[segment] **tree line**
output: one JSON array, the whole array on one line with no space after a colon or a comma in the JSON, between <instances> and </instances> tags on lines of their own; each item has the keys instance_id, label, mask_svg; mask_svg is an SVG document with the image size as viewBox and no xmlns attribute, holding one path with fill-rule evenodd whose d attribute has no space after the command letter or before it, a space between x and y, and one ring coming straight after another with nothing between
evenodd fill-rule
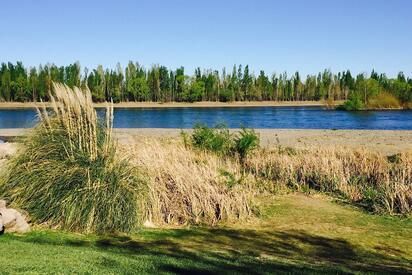
<instances>
[{"instance_id":1,"label":"tree line","mask_svg":"<svg viewBox=\"0 0 412 275\"><path fill-rule=\"evenodd\" d=\"M372 98L382 93L388 94L396 98L402 104L410 104L412 100L412 78L406 76L401 72L394 78L389 78L383 73L373 71L369 74L360 74L353 76L349 70L337 73L326 70L317 74L303 77L297 72L291 75L284 73L267 75L262 69L257 76L251 72L249 66L235 65L228 73L225 68L221 71L196 69L193 75L186 74L183 66L173 71L164 66L155 65L147 69L137 63L131 62L123 69L119 63L115 68L105 68L100 65L91 70L87 68L82 69L78 62L65 66L57 66L53 64L41 65L37 67L25 67L20 61L14 64L10 62L1 64L0 73L0 101L14 101L23 102L47 100L52 86L53 81L64 83L71 87L76 86L90 88L95 103L113 99L114 102L135 101L143 101L166 102L170 101L183 102L210 101L294 101L317 100L356 100L365 104Z\"/></svg>"}]
</instances>

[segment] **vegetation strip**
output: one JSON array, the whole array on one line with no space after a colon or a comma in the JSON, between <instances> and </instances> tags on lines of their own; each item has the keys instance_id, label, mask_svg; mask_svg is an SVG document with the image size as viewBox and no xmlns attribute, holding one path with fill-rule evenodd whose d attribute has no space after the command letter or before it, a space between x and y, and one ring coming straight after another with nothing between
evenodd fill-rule
<instances>
[{"instance_id":1,"label":"vegetation strip","mask_svg":"<svg viewBox=\"0 0 412 275\"><path fill-rule=\"evenodd\" d=\"M334 100L344 100L348 102L340 107L347 110L412 108L412 78L408 78L401 72L394 78L390 78L373 70L370 75L364 74L353 76L349 70L335 74L328 70L303 78L297 71L289 77L286 72L278 74L267 75L262 69L256 77L250 70L249 66L235 65L230 73L224 69L220 72L216 70L202 70L198 67L192 76L186 75L183 66L173 71L161 65L155 65L148 69L130 61L124 70L119 63L115 69L105 68L101 65L90 71L85 67L83 74L79 63L59 67L53 64L48 64L44 66L26 68L21 62L13 63L2 63L0 70L0 101L17 101L21 102L34 101L49 101L49 94L52 90L52 82L59 82L64 83L70 87L87 87L91 90L93 101L100 102L113 100L117 102L139 101L164 102L190 102L207 101L211 102L252 101L314 101L325 100L330 107L334 107Z\"/></svg>"}]
</instances>

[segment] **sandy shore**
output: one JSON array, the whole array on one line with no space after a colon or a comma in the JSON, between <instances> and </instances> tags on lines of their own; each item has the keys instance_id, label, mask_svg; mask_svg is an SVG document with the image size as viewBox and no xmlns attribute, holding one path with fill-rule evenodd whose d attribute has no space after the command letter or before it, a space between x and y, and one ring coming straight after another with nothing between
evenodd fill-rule
<instances>
[{"instance_id":1,"label":"sandy shore","mask_svg":"<svg viewBox=\"0 0 412 275\"><path fill-rule=\"evenodd\" d=\"M341 146L353 149L362 148L383 153L388 155L400 152L412 150L412 131L378 130L340 130L282 129L257 129L263 146L275 146L279 144L283 146L297 147L301 148L315 146ZM140 138L175 138L179 137L181 129L166 129L144 128L142 129L114 129L115 135L121 144L129 144ZM0 139L9 140L16 136L22 135L29 130L19 129L0 129ZM189 132L192 130L184 130Z\"/></svg>"},{"instance_id":2,"label":"sandy shore","mask_svg":"<svg viewBox=\"0 0 412 275\"><path fill-rule=\"evenodd\" d=\"M269 101L251 101L249 102L230 102L226 103L222 102L197 102L193 103L173 102L162 103L156 102L126 102L118 103L114 104L115 108L165 108L188 107L248 107L285 106L323 106L326 104L321 101L287 101L283 102ZM14 102L0 102L0 109L8 109L29 108L33 108L38 107L43 105L40 103L36 103L30 102L26 103ZM94 103L95 107L104 107L107 105L104 103ZM335 104L341 104L342 102L336 100Z\"/></svg>"}]
</instances>

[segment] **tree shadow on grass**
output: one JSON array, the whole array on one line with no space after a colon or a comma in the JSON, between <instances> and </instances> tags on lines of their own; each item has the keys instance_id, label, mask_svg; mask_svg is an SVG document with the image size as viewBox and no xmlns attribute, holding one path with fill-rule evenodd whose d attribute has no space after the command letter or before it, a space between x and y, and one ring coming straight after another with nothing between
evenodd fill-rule
<instances>
[{"instance_id":1,"label":"tree shadow on grass","mask_svg":"<svg viewBox=\"0 0 412 275\"><path fill-rule=\"evenodd\" d=\"M189 273L204 274L226 274L230 273L249 274L298 273L349 273L358 272L404 274L412 272L412 263L399 252L397 257L391 257L384 254L389 248L383 248L375 252L367 251L360 247L353 246L345 240L328 238L310 234L303 231L282 231L221 229L198 228L194 229L152 230L143 232L144 237L115 236L99 237L93 240L63 238L57 240L38 237L23 239L28 242L73 246L91 246L109 253L124 255L131 258L141 256L149 256L158 271L185 274Z\"/></svg>"}]
</instances>

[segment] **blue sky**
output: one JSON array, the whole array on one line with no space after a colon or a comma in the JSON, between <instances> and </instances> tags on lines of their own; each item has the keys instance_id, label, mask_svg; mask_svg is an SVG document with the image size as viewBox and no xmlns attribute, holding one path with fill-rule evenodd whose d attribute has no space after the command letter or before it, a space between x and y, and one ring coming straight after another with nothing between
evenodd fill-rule
<instances>
[{"instance_id":1,"label":"blue sky","mask_svg":"<svg viewBox=\"0 0 412 275\"><path fill-rule=\"evenodd\" d=\"M357 73L374 69L392 76L401 71L412 76L412 0L330 0L248 1L244 0L232 1L217 0L189 1L85 1L74 0L66 1L10 1L1 2L0 13L0 62L22 60L27 65L35 65L53 62L61 66L79 60L82 66L94 67L98 64L114 68L118 60L124 67L129 60L138 61L147 67L157 63L173 68L183 65L189 74L193 73L195 67L219 69L226 67L230 72L234 64L249 64L256 75L261 68L269 73L287 71L291 73L298 70L303 74L315 73L327 67L335 71L349 69Z\"/></svg>"}]
</instances>

